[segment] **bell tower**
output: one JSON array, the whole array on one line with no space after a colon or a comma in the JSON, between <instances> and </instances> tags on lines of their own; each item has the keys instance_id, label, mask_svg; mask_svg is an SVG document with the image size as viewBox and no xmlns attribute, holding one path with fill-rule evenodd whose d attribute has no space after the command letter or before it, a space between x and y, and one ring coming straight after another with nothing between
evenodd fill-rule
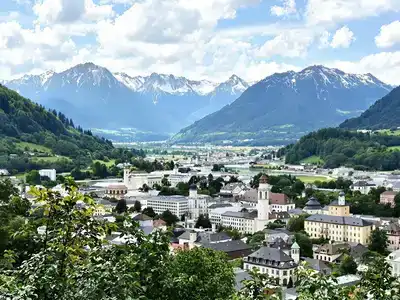
<instances>
[{"instance_id":1,"label":"bell tower","mask_svg":"<svg viewBox=\"0 0 400 300\"><path fill-rule=\"evenodd\" d=\"M269 200L270 186L268 183L268 178L264 173L259 180L258 197L258 208L257 206L258 215L257 219L262 220L268 220L270 211L269 204Z\"/></svg>"}]
</instances>

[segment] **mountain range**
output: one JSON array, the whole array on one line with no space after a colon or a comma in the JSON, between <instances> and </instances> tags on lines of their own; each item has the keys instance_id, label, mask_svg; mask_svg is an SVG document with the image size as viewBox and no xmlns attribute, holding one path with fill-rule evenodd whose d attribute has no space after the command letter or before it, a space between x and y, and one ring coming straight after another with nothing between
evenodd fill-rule
<instances>
[{"instance_id":1,"label":"mountain range","mask_svg":"<svg viewBox=\"0 0 400 300\"><path fill-rule=\"evenodd\" d=\"M340 125L341 128L350 129L369 129L373 130L382 129L396 129L400 127L400 87L397 87L387 95L378 101L374 104L367 110L358 117L349 119L344 122Z\"/></svg>"},{"instance_id":2,"label":"mountain range","mask_svg":"<svg viewBox=\"0 0 400 300\"><path fill-rule=\"evenodd\" d=\"M358 75L345 73L337 69L332 69L321 66L311 66L299 72L292 71L271 75L250 87L235 101L218 111L207 116L182 130L172 138L172 143L215 142L225 143L268 144L289 144L308 132L325 127L336 126L345 120L359 115L377 100L391 91L393 87L382 82L371 74Z\"/></svg>"},{"instance_id":3,"label":"mountain range","mask_svg":"<svg viewBox=\"0 0 400 300\"><path fill-rule=\"evenodd\" d=\"M46 107L60 111L72 117L73 120L87 128L92 128L100 133L115 132L122 128L130 130L130 135L119 135L126 139L136 138L143 139L165 139L182 128L203 117L218 110L235 100L242 92L248 88L249 84L234 74L226 82L216 83L205 80L199 81L190 80L186 78L154 73L148 76L130 76L124 73L112 73L107 69L92 63L86 63L78 65L59 73L49 71L39 75L26 75L18 79L1 82L6 86L18 92L22 95Z\"/></svg>"}]
</instances>

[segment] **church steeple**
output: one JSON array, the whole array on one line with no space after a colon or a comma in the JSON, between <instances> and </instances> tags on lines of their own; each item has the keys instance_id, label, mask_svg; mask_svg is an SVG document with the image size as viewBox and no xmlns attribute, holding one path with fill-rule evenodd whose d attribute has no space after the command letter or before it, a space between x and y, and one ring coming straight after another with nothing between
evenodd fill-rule
<instances>
[{"instance_id":1,"label":"church steeple","mask_svg":"<svg viewBox=\"0 0 400 300\"><path fill-rule=\"evenodd\" d=\"M264 173L260 178L259 182L258 195L258 205L257 209L258 213L258 219L261 220L268 220L269 216L270 209L269 206L269 198L270 186L268 183L268 178Z\"/></svg>"}]
</instances>

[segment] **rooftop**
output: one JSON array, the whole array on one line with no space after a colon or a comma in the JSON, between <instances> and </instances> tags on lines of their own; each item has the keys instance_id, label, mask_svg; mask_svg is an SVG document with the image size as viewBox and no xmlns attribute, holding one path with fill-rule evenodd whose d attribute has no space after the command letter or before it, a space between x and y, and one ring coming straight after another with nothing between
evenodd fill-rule
<instances>
[{"instance_id":1,"label":"rooftop","mask_svg":"<svg viewBox=\"0 0 400 300\"><path fill-rule=\"evenodd\" d=\"M283 268L281 269L293 268L297 266L292 258L281 250L264 246L258 250L247 257L246 262L253 263L263 265L267 265L274 268Z\"/></svg>"},{"instance_id":2,"label":"rooftop","mask_svg":"<svg viewBox=\"0 0 400 300\"><path fill-rule=\"evenodd\" d=\"M374 225L370 222L360 218L350 217L336 216L317 214L311 216L306 219L306 221L317 222L336 224L354 226L359 226L361 227L370 226Z\"/></svg>"}]
</instances>

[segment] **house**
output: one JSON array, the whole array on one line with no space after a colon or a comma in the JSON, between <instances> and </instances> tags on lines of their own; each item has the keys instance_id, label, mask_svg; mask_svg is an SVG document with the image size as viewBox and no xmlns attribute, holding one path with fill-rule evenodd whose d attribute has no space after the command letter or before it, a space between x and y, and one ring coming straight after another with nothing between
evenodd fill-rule
<instances>
[{"instance_id":1,"label":"house","mask_svg":"<svg viewBox=\"0 0 400 300\"><path fill-rule=\"evenodd\" d=\"M395 197L397 194L397 192L391 191L384 191L380 196L380 204L386 205L389 204L393 209L395 206Z\"/></svg>"},{"instance_id":2,"label":"house","mask_svg":"<svg viewBox=\"0 0 400 300\"><path fill-rule=\"evenodd\" d=\"M323 260L321 261L332 263L336 262L337 259L343 255L344 251L348 251L350 247L347 243L338 243L334 244L328 243L324 244L317 247L313 250L313 258L319 260Z\"/></svg>"},{"instance_id":3,"label":"house","mask_svg":"<svg viewBox=\"0 0 400 300\"><path fill-rule=\"evenodd\" d=\"M297 267L300 260L300 248L297 243L293 243L291 250L290 255L286 254L283 250L279 249L266 247L262 247L255 252L244 258L244 270L251 270L257 268L260 273L266 274L270 277L275 278L276 285L281 286L287 286L290 282L294 282L295 271Z\"/></svg>"},{"instance_id":4,"label":"house","mask_svg":"<svg viewBox=\"0 0 400 300\"><path fill-rule=\"evenodd\" d=\"M392 251L399 250L400 248L400 225L397 221L397 223L392 222L383 229L387 232L388 240L388 250Z\"/></svg>"},{"instance_id":5,"label":"house","mask_svg":"<svg viewBox=\"0 0 400 300\"><path fill-rule=\"evenodd\" d=\"M295 204L291 201L287 195L282 193L271 193L273 192L269 193L270 206L271 212L287 212L290 210L295 208Z\"/></svg>"},{"instance_id":6,"label":"house","mask_svg":"<svg viewBox=\"0 0 400 300\"><path fill-rule=\"evenodd\" d=\"M227 242L233 240L230 236L224 232L218 232L220 233L209 231L204 231L200 232L193 230L185 230L178 238L178 243L181 245L186 245L190 248L197 247L210 244Z\"/></svg>"},{"instance_id":7,"label":"house","mask_svg":"<svg viewBox=\"0 0 400 300\"><path fill-rule=\"evenodd\" d=\"M287 243L291 243L294 237L294 233L282 228L277 228L279 229L266 229L264 230L265 234L265 241L268 245L269 244L281 239Z\"/></svg>"},{"instance_id":8,"label":"house","mask_svg":"<svg viewBox=\"0 0 400 300\"><path fill-rule=\"evenodd\" d=\"M398 277L400 276L400 250L395 250L397 251L394 251L387 256L386 260L391 267L391 271L393 276Z\"/></svg>"},{"instance_id":9,"label":"house","mask_svg":"<svg viewBox=\"0 0 400 300\"><path fill-rule=\"evenodd\" d=\"M351 185L350 188L353 191L358 191L362 194L363 194L367 195L370 191L372 188L376 188L377 187L375 183L366 181L358 181Z\"/></svg>"},{"instance_id":10,"label":"house","mask_svg":"<svg viewBox=\"0 0 400 300\"><path fill-rule=\"evenodd\" d=\"M227 184L223 187L221 189L219 193L220 196L223 197L235 197L240 195L242 191L247 189L246 185L243 183L240 182L236 183L231 183Z\"/></svg>"},{"instance_id":11,"label":"house","mask_svg":"<svg viewBox=\"0 0 400 300\"><path fill-rule=\"evenodd\" d=\"M329 275L332 273L332 269L322 260L305 257L303 260L306 264L307 267L316 271L324 275Z\"/></svg>"},{"instance_id":12,"label":"house","mask_svg":"<svg viewBox=\"0 0 400 300\"><path fill-rule=\"evenodd\" d=\"M202 246L206 248L212 249L216 251L221 251L227 254L230 259L233 259L245 257L251 254L252 252L252 247L240 240L231 240L224 242L203 244Z\"/></svg>"}]
</instances>

